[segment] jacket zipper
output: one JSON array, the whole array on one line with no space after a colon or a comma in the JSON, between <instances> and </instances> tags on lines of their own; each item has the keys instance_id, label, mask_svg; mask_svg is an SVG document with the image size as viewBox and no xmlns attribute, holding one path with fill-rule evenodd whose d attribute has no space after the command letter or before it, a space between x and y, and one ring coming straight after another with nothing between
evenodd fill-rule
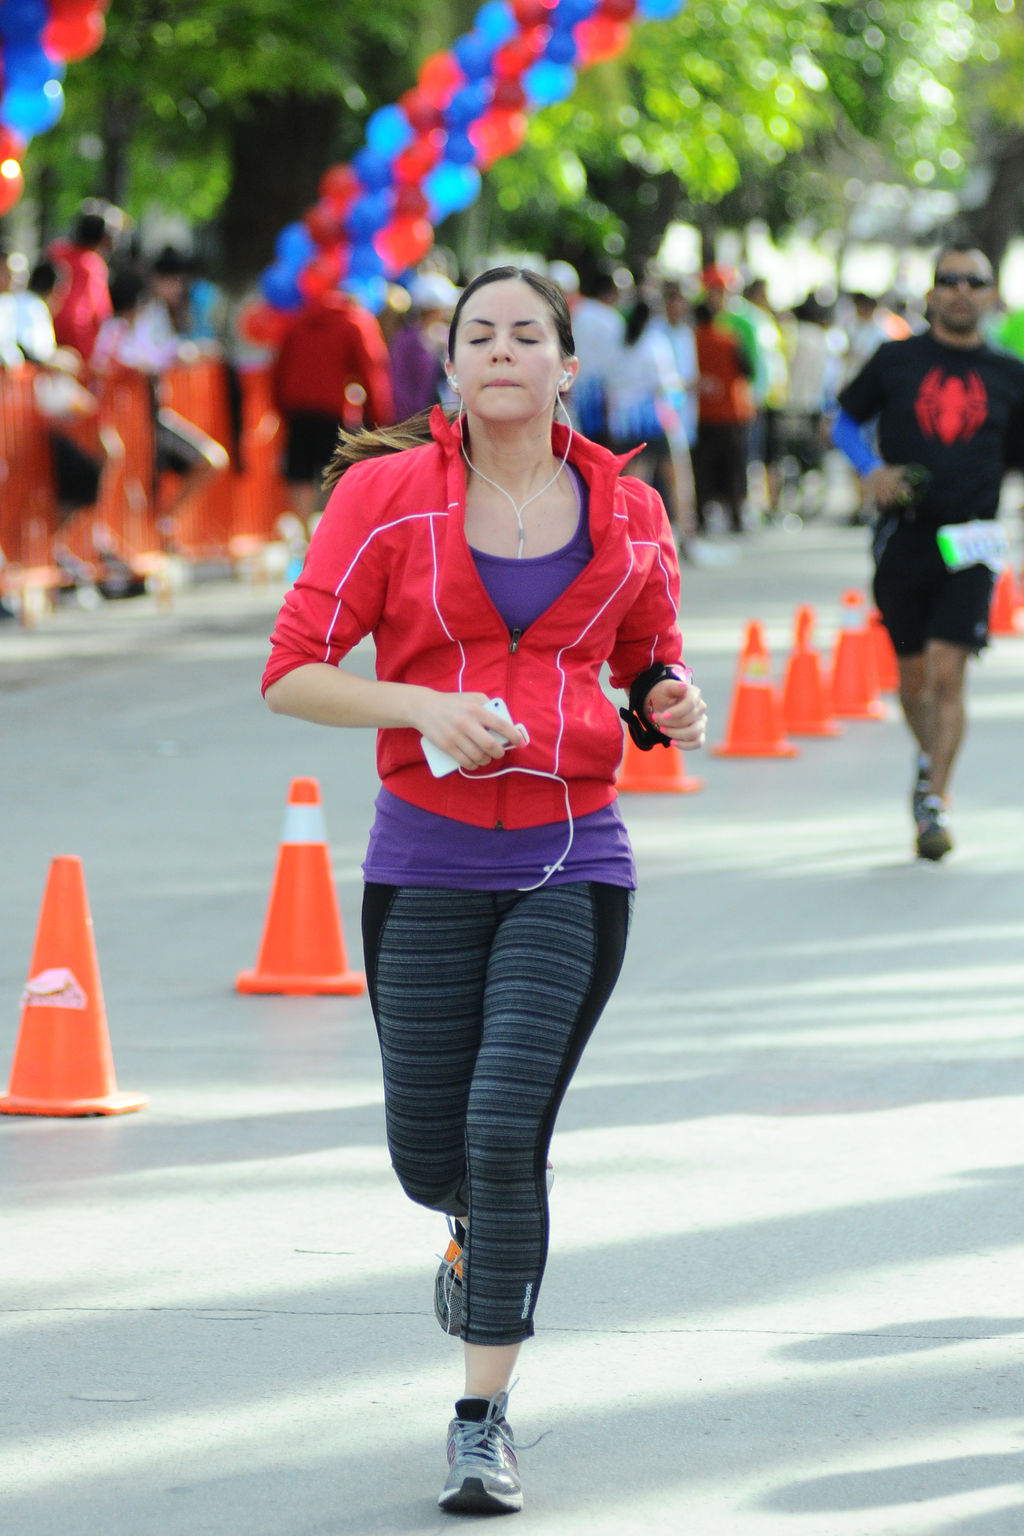
<instances>
[{"instance_id":1,"label":"jacket zipper","mask_svg":"<svg viewBox=\"0 0 1024 1536\"><path fill-rule=\"evenodd\" d=\"M503 830L503 815L507 780L503 779L499 787L498 814L495 825L495 830ZM510 636L509 651L510 656L515 655L518 649L523 632L521 628L512 629ZM511 684L511 664L507 670L507 683ZM511 691L507 687L506 692Z\"/></svg>"}]
</instances>

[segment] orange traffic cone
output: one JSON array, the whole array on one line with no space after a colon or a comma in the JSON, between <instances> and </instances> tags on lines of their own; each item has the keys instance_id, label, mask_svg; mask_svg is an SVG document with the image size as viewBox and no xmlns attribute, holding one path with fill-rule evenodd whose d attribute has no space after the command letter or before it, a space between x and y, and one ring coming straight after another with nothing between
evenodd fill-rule
<instances>
[{"instance_id":1,"label":"orange traffic cone","mask_svg":"<svg viewBox=\"0 0 1024 1536\"><path fill-rule=\"evenodd\" d=\"M44 895L28 980L22 994L22 1015L8 1092L0 1101L0 1113L68 1117L119 1114L141 1109L148 1101L144 1095L117 1092L91 918L81 862L76 856L53 858Z\"/></svg>"},{"instance_id":2,"label":"orange traffic cone","mask_svg":"<svg viewBox=\"0 0 1024 1536\"><path fill-rule=\"evenodd\" d=\"M1009 566L1005 566L996 581L993 592L989 618L989 630L992 635L1019 635L1022 631L1022 607L1024 603L1013 572Z\"/></svg>"},{"instance_id":3,"label":"orange traffic cone","mask_svg":"<svg viewBox=\"0 0 1024 1536\"><path fill-rule=\"evenodd\" d=\"M871 638L880 690L884 692L899 692L899 675L896 651L878 609L873 609L868 616L869 631Z\"/></svg>"},{"instance_id":4,"label":"orange traffic cone","mask_svg":"<svg viewBox=\"0 0 1024 1536\"><path fill-rule=\"evenodd\" d=\"M800 750L783 735L780 701L771 677L771 659L759 624L753 620L748 625L740 656L731 710L725 740L711 750L718 756L749 757L794 757Z\"/></svg>"},{"instance_id":5,"label":"orange traffic cone","mask_svg":"<svg viewBox=\"0 0 1024 1536\"><path fill-rule=\"evenodd\" d=\"M272 889L255 970L241 972L236 980L237 991L246 994L360 994L366 989L365 974L349 970L340 915L331 867L318 781L312 777L292 780Z\"/></svg>"},{"instance_id":6,"label":"orange traffic cone","mask_svg":"<svg viewBox=\"0 0 1024 1536\"><path fill-rule=\"evenodd\" d=\"M787 665L782 691L782 715L785 729L795 735L834 736L841 733L841 728L831 716L831 703L826 685L821 675L820 658L812 643L815 614L813 607L805 605L798 609L795 618L795 644Z\"/></svg>"},{"instance_id":7,"label":"orange traffic cone","mask_svg":"<svg viewBox=\"0 0 1024 1536\"><path fill-rule=\"evenodd\" d=\"M843 718L866 719L885 719L886 709L879 696L878 674L873 645L864 613L864 596L859 592L851 589L843 594L842 603L847 612L847 622L840 627L832 659L831 686L834 713Z\"/></svg>"},{"instance_id":8,"label":"orange traffic cone","mask_svg":"<svg viewBox=\"0 0 1024 1536\"><path fill-rule=\"evenodd\" d=\"M660 792L693 793L702 790L705 782L686 773L684 753L674 744L668 748L656 747L646 752L637 746L627 732L624 756L617 779L617 789L622 792Z\"/></svg>"}]
</instances>

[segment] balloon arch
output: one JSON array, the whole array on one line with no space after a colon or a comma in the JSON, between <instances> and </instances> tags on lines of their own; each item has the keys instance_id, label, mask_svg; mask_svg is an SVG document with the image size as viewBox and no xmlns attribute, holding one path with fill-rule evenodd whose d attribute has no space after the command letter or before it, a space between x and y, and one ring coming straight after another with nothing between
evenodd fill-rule
<instances>
[{"instance_id":1,"label":"balloon arch","mask_svg":"<svg viewBox=\"0 0 1024 1536\"><path fill-rule=\"evenodd\" d=\"M627 47L633 21L668 20L681 10L686 0L485 0L469 31L422 63L415 86L368 118L364 143L349 163L330 166L320 180L318 202L278 234L274 262L260 276L261 299L247 308L242 323L252 341L274 342L295 310L340 286L375 313L385 305L388 280L399 280L424 258L433 244L435 227L451 214L466 208L479 196L481 173L497 160L515 152L526 136L529 114L572 96L580 70L617 56ZM14 205L23 190L21 164L29 139L52 128L62 116L64 64L87 57L102 43L109 0L0 0L0 217Z\"/></svg>"},{"instance_id":2,"label":"balloon arch","mask_svg":"<svg viewBox=\"0 0 1024 1536\"><path fill-rule=\"evenodd\" d=\"M426 256L434 242L434 228L450 214L466 209L479 195L482 172L497 160L514 152L526 138L528 113L569 98L575 89L578 71L619 55L627 46L633 21L667 20L682 10L685 0L487 0L476 15L471 30L423 62L415 85L394 104L380 108L367 121L364 143L349 163L330 166L320 180L318 202L278 234L274 262L260 276L261 301L249 306L242 323L251 340L273 343L296 310L339 286L376 313L386 302L388 280L400 280Z\"/></svg>"}]
</instances>

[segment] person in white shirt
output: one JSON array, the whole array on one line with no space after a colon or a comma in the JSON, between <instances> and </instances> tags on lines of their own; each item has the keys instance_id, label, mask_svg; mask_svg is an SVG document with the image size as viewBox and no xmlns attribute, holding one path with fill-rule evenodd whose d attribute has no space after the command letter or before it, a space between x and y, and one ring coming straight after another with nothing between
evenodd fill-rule
<instances>
[{"instance_id":1,"label":"person in white shirt","mask_svg":"<svg viewBox=\"0 0 1024 1536\"><path fill-rule=\"evenodd\" d=\"M625 321L617 306L619 294L613 279L608 276L600 279L592 295L580 297L572 307L572 323L579 368L571 393L566 402L574 427L592 440L606 446L609 440L606 393L608 381L624 336Z\"/></svg>"},{"instance_id":2,"label":"person in white shirt","mask_svg":"<svg viewBox=\"0 0 1024 1536\"><path fill-rule=\"evenodd\" d=\"M615 354L606 381L607 420L610 445L615 453L628 452L642 444L643 452L630 461L629 472L661 491L677 541L684 538L685 531L681 526L670 438L685 435L684 392L672 346L663 329L654 325L651 306L644 300L639 301L626 319L622 342Z\"/></svg>"}]
</instances>

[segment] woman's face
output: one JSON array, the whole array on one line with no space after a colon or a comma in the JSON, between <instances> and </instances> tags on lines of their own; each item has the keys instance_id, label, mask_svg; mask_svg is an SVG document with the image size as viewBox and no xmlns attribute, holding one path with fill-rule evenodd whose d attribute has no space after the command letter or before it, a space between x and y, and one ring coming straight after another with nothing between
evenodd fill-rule
<instances>
[{"instance_id":1,"label":"woman's face","mask_svg":"<svg viewBox=\"0 0 1024 1536\"><path fill-rule=\"evenodd\" d=\"M559 390L559 381L565 372L575 375L576 361L562 357L553 313L545 299L526 282L512 278L485 284L466 301L460 316L452 364L465 410L482 418L499 422L526 421L540 415L550 420Z\"/></svg>"}]
</instances>

